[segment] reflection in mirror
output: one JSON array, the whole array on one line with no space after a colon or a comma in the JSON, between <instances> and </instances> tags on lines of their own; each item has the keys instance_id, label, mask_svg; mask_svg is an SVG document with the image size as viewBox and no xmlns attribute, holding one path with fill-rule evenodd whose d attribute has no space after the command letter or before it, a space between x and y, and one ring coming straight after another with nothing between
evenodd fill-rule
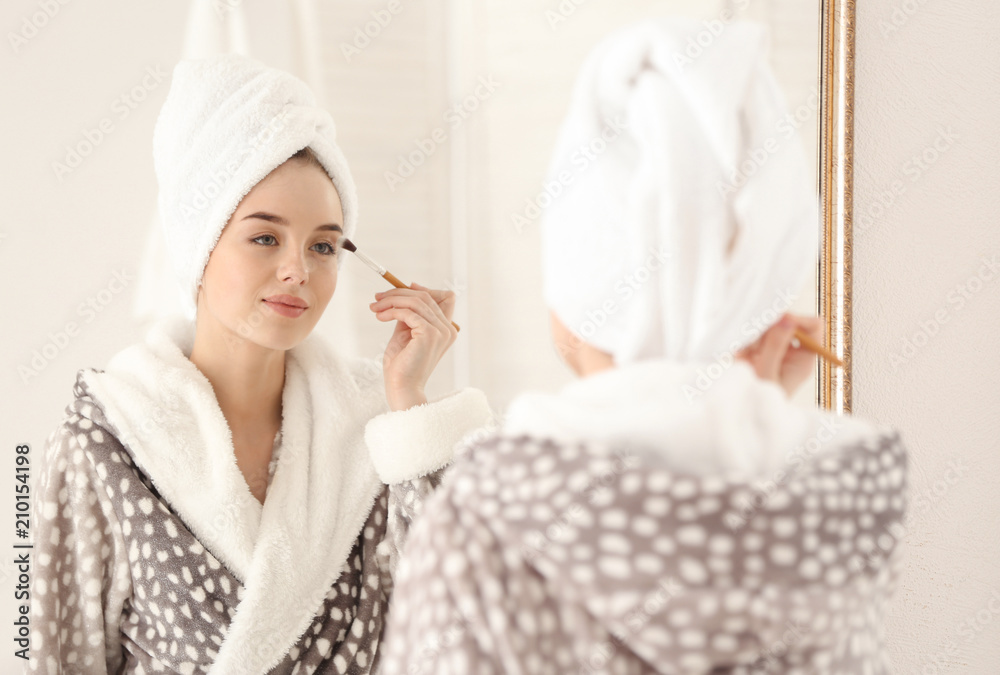
<instances>
[{"instance_id":1,"label":"reflection in mirror","mask_svg":"<svg viewBox=\"0 0 1000 675\"><path fill-rule=\"evenodd\" d=\"M772 131L775 141L799 140L805 151L812 184L816 185L817 143L819 3L780 0L574 2L487 1L472 3L437 0L402 9L384 26L370 23L383 6L378 2L322 5L321 23L338 51L327 62L328 105L341 131L341 140L358 182L362 216L357 243L408 281L457 291L457 320L464 332L431 380L438 392L475 382L502 409L517 392L533 388L552 390L572 378L552 347L541 289L539 220L547 200L546 173L569 102L573 83L588 52L611 31L652 15L678 15L701 22L704 28L677 58L695 60L710 52L713 42L737 20L761 21L771 29L771 62L791 115ZM383 286L359 265L348 264L324 329L335 335L349 326L358 346L382 344L384 328L364 315L368 297ZM815 315L816 283L809 278L791 309L796 314ZM798 388L796 398L806 405L815 405L815 379ZM375 356L373 349L358 348L360 355Z\"/></svg>"}]
</instances>

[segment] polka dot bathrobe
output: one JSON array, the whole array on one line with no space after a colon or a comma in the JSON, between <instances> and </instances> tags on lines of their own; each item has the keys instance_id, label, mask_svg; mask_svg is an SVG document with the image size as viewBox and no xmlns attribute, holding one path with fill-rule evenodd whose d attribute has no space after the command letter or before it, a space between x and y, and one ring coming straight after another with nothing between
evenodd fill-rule
<instances>
[{"instance_id":1,"label":"polka dot bathrobe","mask_svg":"<svg viewBox=\"0 0 1000 675\"><path fill-rule=\"evenodd\" d=\"M400 567L383 649L383 673L458 675L570 673L838 673L856 675L890 672L885 658L881 621L897 582L906 503L907 455L896 431L886 430L824 452L793 457L785 472L752 481L672 472L660 456L621 446L559 442L527 435L498 434L461 452L410 534Z\"/></svg>"},{"instance_id":2,"label":"polka dot bathrobe","mask_svg":"<svg viewBox=\"0 0 1000 675\"><path fill-rule=\"evenodd\" d=\"M116 354L105 370L79 370L64 422L49 437L35 491L29 673L57 674L154 673L375 673L398 548L426 496L435 488L457 442L466 433L489 423L492 414L481 391L469 389L406 411L388 412L379 368L369 360L340 358L314 335L287 353L282 425L263 506L253 496L236 463L229 430L209 383L188 359L194 326L178 322L156 324L143 341Z\"/></svg>"}]
</instances>

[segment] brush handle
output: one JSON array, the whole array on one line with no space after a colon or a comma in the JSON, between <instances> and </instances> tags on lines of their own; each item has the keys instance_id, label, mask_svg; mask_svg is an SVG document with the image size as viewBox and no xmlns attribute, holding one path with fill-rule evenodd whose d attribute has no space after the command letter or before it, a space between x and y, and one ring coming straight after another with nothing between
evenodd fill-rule
<instances>
[{"instance_id":1,"label":"brush handle","mask_svg":"<svg viewBox=\"0 0 1000 675\"><path fill-rule=\"evenodd\" d=\"M800 343L803 348L816 354L830 362L834 365L841 368L845 365L837 356L814 340L810 336L798 329L796 329L794 336Z\"/></svg>"},{"instance_id":2,"label":"brush handle","mask_svg":"<svg viewBox=\"0 0 1000 675\"><path fill-rule=\"evenodd\" d=\"M397 288L410 288L405 284L404 284L390 272L386 271L382 276L394 286ZM453 321L450 323L455 327L457 331L461 330L457 323Z\"/></svg>"}]
</instances>

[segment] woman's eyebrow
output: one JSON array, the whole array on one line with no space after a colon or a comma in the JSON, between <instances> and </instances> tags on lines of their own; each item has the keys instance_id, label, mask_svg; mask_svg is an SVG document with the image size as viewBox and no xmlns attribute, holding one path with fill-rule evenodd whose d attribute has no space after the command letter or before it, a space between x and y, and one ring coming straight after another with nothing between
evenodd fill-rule
<instances>
[{"instance_id":1,"label":"woman's eyebrow","mask_svg":"<svg viewBox=\"0 0 1000 675\"><path fill-rule=\"evenodd\" d=\"M284 218L278 215L272 214L265 212L258 212L244 217L242 220L253 218L265 220L283 226L288 226L288 221ZM338 224L325 224L317 226L316 230L328 230L341 232L343 235L343 230Z\"/></svg>"}]
</instances>

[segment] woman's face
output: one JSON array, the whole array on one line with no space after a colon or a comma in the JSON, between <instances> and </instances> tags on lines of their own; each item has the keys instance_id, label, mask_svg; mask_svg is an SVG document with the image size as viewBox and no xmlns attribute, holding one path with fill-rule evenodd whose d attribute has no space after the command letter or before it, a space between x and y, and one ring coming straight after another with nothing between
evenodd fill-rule
<instances>
[{"instance_id":1,"label":"woman's face","mask_svg":"<svg viewBox=\"0 0 1000 675\"><path fill-rule=\"evenodd\" d=\"M343 229L342 205L334 185L324 170L303 161L291 160L275 169L245 196L223 230L206 266L198 296L198 319L217 323L235 335L270 349L288 350L306 338L321 317L335 290L337 278L336 252ZM295 310L273 301L278 296L292 296L279 299L304 305L305 310Z\"/></svg>"}]
</instances>

